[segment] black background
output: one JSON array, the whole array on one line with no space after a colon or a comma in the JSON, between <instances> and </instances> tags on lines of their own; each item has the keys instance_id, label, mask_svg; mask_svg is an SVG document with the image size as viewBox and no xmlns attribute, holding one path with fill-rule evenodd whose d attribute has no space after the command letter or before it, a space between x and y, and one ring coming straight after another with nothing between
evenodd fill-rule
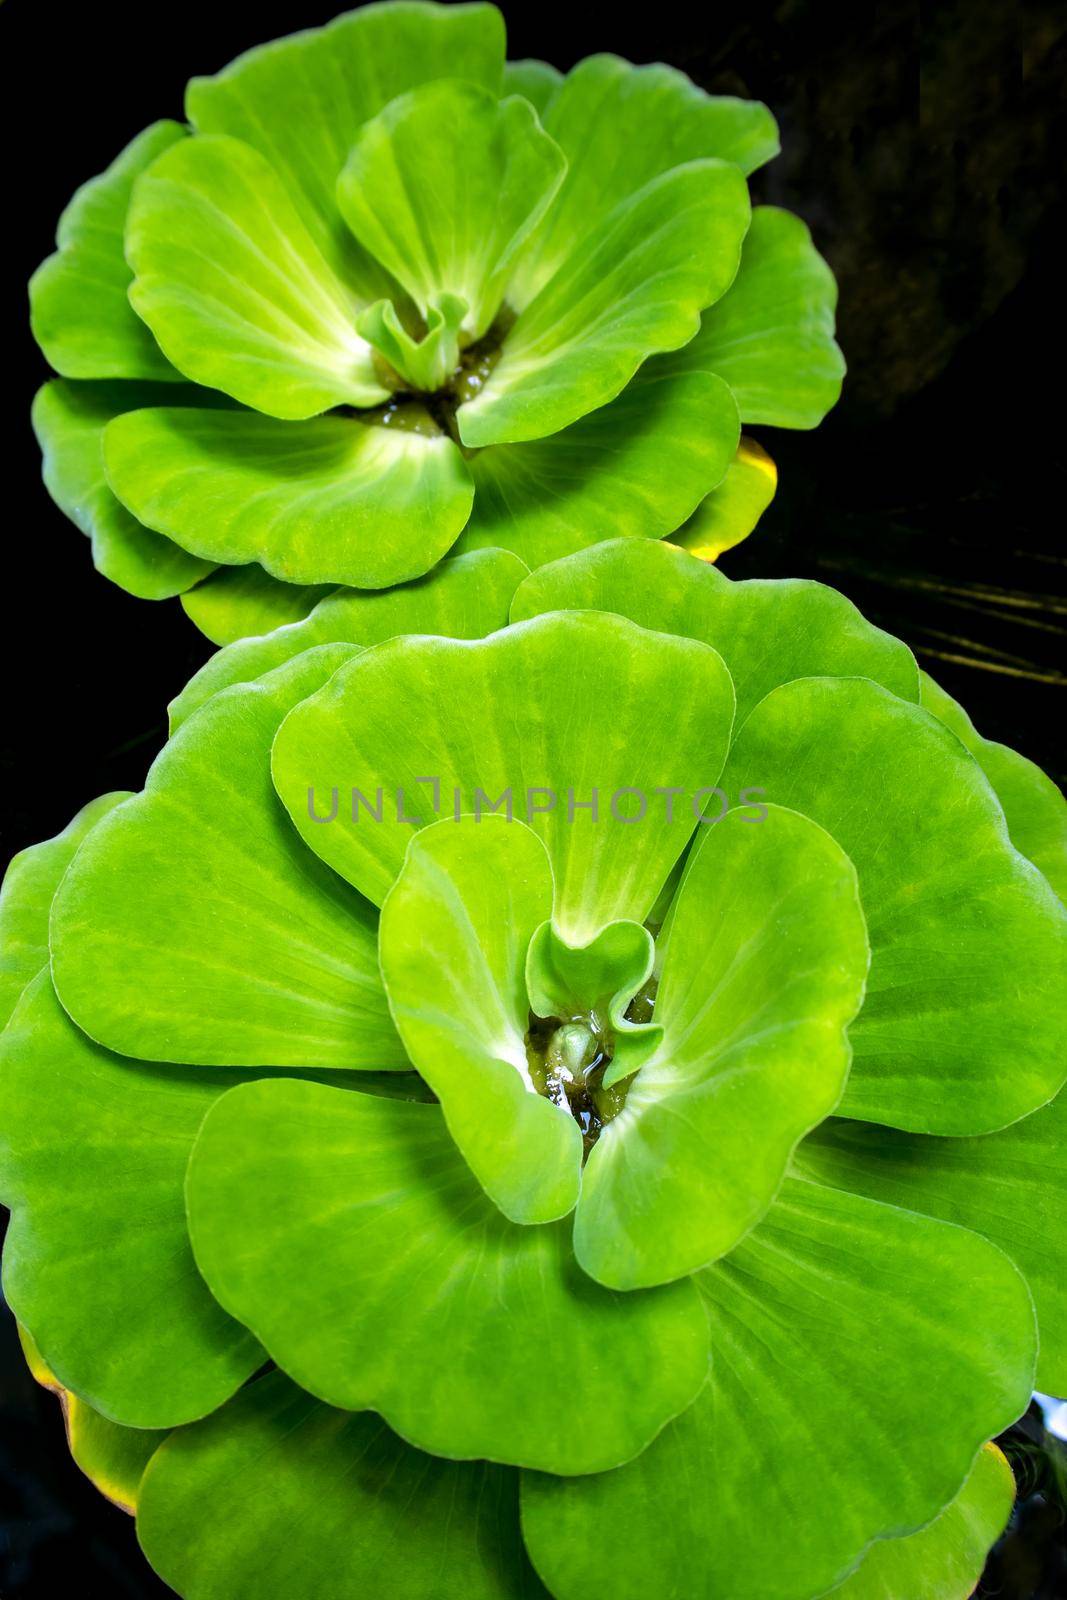
<instances>
[{"instance_id":1,"label":"black background","mask_svg":"<svg viewBox=\"0 0 1067 1600\"><path fill-rule=\"evenodd\" d=\"M789 205L810 223L840 282L839 336L851 368L842 403L814 436L755 430L780 464L780 494L756 536L722 562L730 575L814 575L843 589L875 620L904 637L987 734L1013 744L1064 781L1066 565L1062 507L1063 409L1054 343L1063 289L1061 200L1065 14L984 0L930 7L888 0L846 5L799 0L694 6L649 0L642 6L504 4L512 56L539 55L564 68L596 49L680 66L705 88L765 99L781 121L783 154L754 184L757 198ZM330 19L333 6L294 2L244 7L190 0L180 5L0 3L0 105L4 118L3 395L2 725L0 729L0 866L14 850L57 831L82 804L103 790L137 787L164 734L166 703L210 652L176 603L150 604L126 595L92 572L87 544L47 499L28 421L29 400L46 371L25 324L25 279L50 248L56 217L72 191L152 119L180 115L183 83L260 40ZM67 1459L54 1403L23 1374L9 1317L0 1311L0 1594L7 1600L59 1591L82 1600L166 1594L137 1556L129 1520L102 1503ZM991 1569L984 1592L1031 1600L1067 1595L1064 1557L1048 1551L1046 1506Z\"/></svg>"}]
</instances>

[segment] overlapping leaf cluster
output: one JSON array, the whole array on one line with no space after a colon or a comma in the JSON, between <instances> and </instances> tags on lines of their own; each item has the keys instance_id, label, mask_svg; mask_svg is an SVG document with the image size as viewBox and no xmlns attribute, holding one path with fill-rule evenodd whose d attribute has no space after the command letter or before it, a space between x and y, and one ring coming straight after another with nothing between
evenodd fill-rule
<instances>
[{"instance_id":1,"label":"overlapping leaf cluster","mask_svg":"<svg viewBox=\"0 0 1067 1600\"><path fill-rule=\"evenodd\" d=\"M72 1395L82 1461L116 1496L135 1506L147 1556L186 1600L383 1594L401 1600L702 1596L749 1600L968 1595L1011 1503L1010 1473L986 1441L1023 1411L1035 1376L1052 1393L1067 1389L1063 1053L1067 847L1063 800L1029 762L984 740L896 642L834 592L806 582L736 583L667 544L620 539L528 573L509 551L465 553L404 590L330 596L301 623L223 649L173 706L174 732L139 796L107 796L13 866L0 905L7 1026L0 1040L0 1184L13 1213L4 1284L43 1373ZM766 813L736 803L712 824L710 791L764 793Z\"/></svg>"},{"instance_id":2,"label":"overlapping leaf cluster","mask_svg":"<svg viewBox=\"0 0 1067 1600\"><path fill-rule=\"evenodd\" d=\"M192 617L218 643L305 615L330 585L382 588L426 574L451 548L508 547L533 567L609 536L682 537L712 554L745 536L774 492L774 463L738 431L744 422L811 428L837 399L843 367L833 336L834 282L799 219L773 207L750 208L745 176L777 153L777 127L764 105L702 93L681 72L597 55L563 75L540 62L505 63L503 21L493 6L390 1L248 53L216 76L189 84L185 123L157 122L76 195L31 289L34 333L60 378L42 389L34 413L51 494L91 538L96 565L121 586L150 599L184 593Z\"/></svg>"}]
</instances>

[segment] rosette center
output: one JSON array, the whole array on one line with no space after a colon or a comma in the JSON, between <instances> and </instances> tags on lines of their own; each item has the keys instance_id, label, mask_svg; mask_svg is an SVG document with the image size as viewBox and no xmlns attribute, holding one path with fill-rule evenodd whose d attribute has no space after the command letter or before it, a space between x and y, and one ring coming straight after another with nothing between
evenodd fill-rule
<instances>
[{"instance_id":1,"label":"rosette center","mask_svg":"<svg viewBox=\"0 0 1067 1600\"><path fill-rule=\"evenodd\" d=\"M595 1011L567 1019L531 1017L526 1039L527 1063L535 1089L573 1117L581 1131L586 1155L596 1142L604 1125L620 1112L625 1101L626 1084L604 1087L604 1076L614 1057L615 1037L605 1017Z\"/></svg>"}]
</instances>

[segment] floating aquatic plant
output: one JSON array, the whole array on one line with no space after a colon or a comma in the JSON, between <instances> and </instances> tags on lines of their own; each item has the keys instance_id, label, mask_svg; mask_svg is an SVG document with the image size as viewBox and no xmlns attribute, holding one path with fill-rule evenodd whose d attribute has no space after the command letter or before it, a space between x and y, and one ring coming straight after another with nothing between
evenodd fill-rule
<instances>
[{"instance_id":1,"label":"floating aquatic plant","mask_svg":"<svg viewBox=\"0 0 1067 1600\"><path fill-rule=\"evenodd\" d=\"M60 223L57 248L31 283L33 331L59 378L41 389L34 412L51 494L89 537L98 568L124 588L151 599L184 593L192 617L217 643L297 618L334 585L381 589L425 574L451 549L510 548L533 567L609 536L665 537L683 528L691 546L713 554L747 534L774 491L774 466L760 446L738 439L742 422L812 428L838 397L843 365L833 338L834 281L800 220L779 208L750 206L746 177L778 151L775 120L761 103L706 95L677 70L595 55L564 75L539 61L505 63L504 22L495 7L397 0L251 51L214 76L189 83L184 122L156 122L76 194Z\"/></svg>"},{"instance_id":2,"label":"floating aquatic plant","mask_svg":"<svg viewBox=\"0 0 1067 1600\"><path fill-rule=\"evenodd\" d=\"M81 1464L136 1515L147 1558L186 1600L287 1600L374 1595L406 1600L691 1596L770 1600L969 1594L1012 1503L1011 1475L989 1440L1025 1410L1031 1388L1067 1390L1064 1026L1067 856L1063 800L1034 766L979 737L908 652L833 591L805 581L737 583L666 543L621 539L526 573L512 552L469 552L401 591L331 596L297 625L223 649L173 707L174 732L138 796L109 795L13 864L0 904L6 1030L0 1038L0 1191L13 1210L4 1283L39 1373L70 1396Z\"/></svg>"}]
</instances>

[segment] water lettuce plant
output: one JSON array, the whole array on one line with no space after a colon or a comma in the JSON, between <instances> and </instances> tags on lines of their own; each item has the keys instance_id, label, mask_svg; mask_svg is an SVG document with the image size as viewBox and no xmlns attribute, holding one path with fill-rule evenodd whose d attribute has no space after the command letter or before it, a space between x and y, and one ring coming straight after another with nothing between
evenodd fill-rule
<instances>
[{"instance_id":1,"label":"water lettuce plant","mask_svg":"<svg viewBox=\"0 0 1067 1600\"><path fill-rule=\"evenodd\" d=\"M66 1394L80 1462L136 1518L147 1559L186 1600L450 1600L644 1600L650 1595L762 1600L968 1596L1012 1505L1011 1473L989 1440L1024 1411L1032 1386L1067 1391L1065 998L1067 826L1059 792L1030 762L984 739L896 641L834 591L803 581L737 583L670 544L622 538L528 572L511 551L467 552L402 590L330 596L303 621L220 651L173 707L173 732L139 795L107 795L12 865L0 902L0 1193L13 1210L3 1279L36 1372Z\"/></svg>"},{"instance_id":2,"label":"water lettuce plant","mask_svg":"<svg viewBox=\"0 0 1067 1600\"><path fill-rule=\"evenodd\" d=\"M217 643L297 618L331 587L383 588L424 575L451 549L509 548L534 567L610 535L661 538L683 528L694 547L712 554L747 534L774 491L774 467L760 446L739 444L740 423L812 428L837 399L844 365L833 338L835 284L802 222L782 209L750 206L746 176L778 152L777 125L763 104L702 93L679 71L598 55L565 74L535 60L506 63L503 18L492 5L390 0L245 54L217 75L189 83L184 122L158 121L76 194L60 221L57 248L30 285L33 332L59 378L43 386L33 412L51 495L91 539L96 566L122 587L151 599L186 593L189 613Z\"/></svg>"}]
</instances>

